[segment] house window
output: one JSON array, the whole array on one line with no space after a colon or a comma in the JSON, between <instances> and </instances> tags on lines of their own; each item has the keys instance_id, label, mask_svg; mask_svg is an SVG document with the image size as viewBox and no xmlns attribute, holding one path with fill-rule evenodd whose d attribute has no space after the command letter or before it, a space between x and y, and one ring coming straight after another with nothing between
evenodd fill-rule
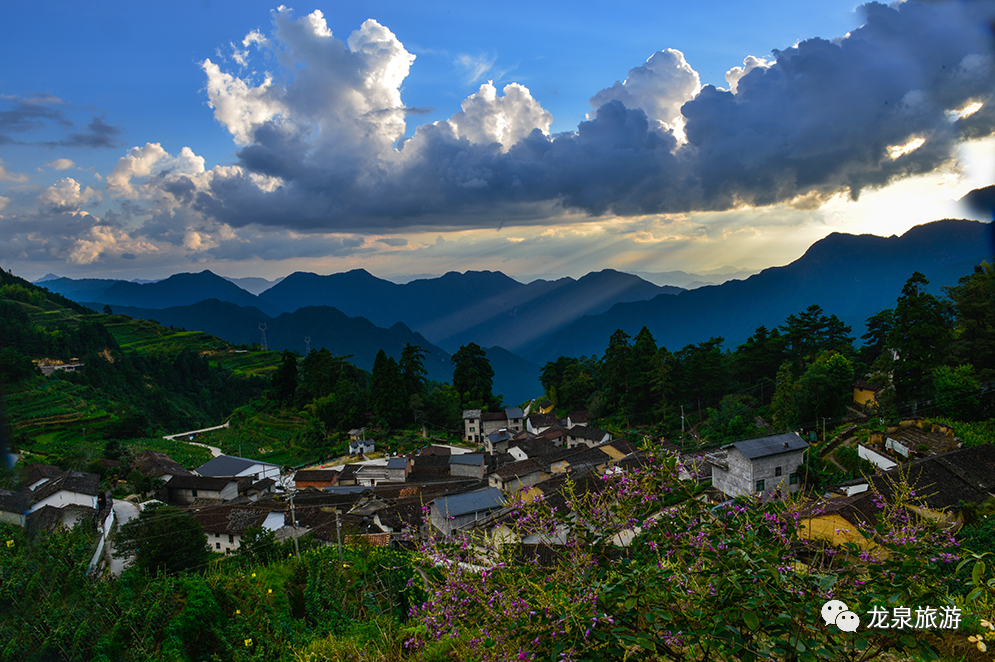
<instances>
[{"instance_id":1,"label":"house window","mask_svg":"<svg viewBox=\"0 0 995 662\"><path fill-rule=\"evenodd\" d=\"M782 474L782 468L778 466L778 467L775 468L775 477L780 477Z\"/></svg>"},{"instance_id":2,"label":"house window","mask_svg":"<svg viewBox=\"0 0 995 662\"><path fill-rule=\"evenodd\" d=\"M216 544L216 549L220 550L221 548L221 544L222 543L218 542Z\"/></svg>"},{"instance_id":3,"label":"house window","mask_svg":"<svg viewBox=\"0 0 995 662\"><path fill-rule=\"evenodd\" d=\"M798 483L798 475L794 473L789 475L789 484L794 485Z\"/></svg>"},{"instance_id":4,"label":"house window","mask_svg":"<svg viewBox=\"0 0 995 662\"><path fill-rule=\"evenodd\" d=\"M216 533L214 534L216 539L219 538L220 538L220 534L218 533Z\"/></svg>"},{"instance_id":5,"label":"house window","mask_svg":"<svg viewBox=\"0 0 995 662\"><path fill-rule=\"evenodd\" d=\"M469 428L470 432L474 432L475 430L476 429L472 426Z\"/></svg>"},{"instance_id":6,"label":"house window","mask_svg":"<svg viewBox=\"0 0 995 662\"><path fill-rule=\"evenodd\" d=\"M197 498L198 494L196 489L192 490L192 496L195 498Z\"/></svg>"},{"instance_id":7,"label":"house window","mask_svg":"<svg viewBox=\"0 0 995 662\"><path fill-rule=\"evenodd\" d=\"M229 539L229 543L232 544L234 543L234 539L233 535L230 534L228 537Z\"/></svg>"},{"instance_id":8,"label":"house window","mask_svg":"<svg viewBox=\"0 0 995 662\"><path fill-rule=\"evenodd\" d=\"M763 492L765 487L765 481L763 480L758 480L755 487L757 492Z\"/></svg>"}]
</instances>

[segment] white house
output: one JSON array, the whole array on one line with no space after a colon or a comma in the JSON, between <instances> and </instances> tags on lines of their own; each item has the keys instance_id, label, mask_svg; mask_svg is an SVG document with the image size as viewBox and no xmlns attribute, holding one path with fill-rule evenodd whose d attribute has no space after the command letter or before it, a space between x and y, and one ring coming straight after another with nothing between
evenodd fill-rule
<instances>
[{"instance_id":1,"label":"white house","mask_svg":"<svg viewBox=\"0 0 995 662\"><path fill-rule=\"evenodd\" d=\"M99 484L99 475L71 470L38 486L30 495L30 504L27 510L27 515L40 515L43 510L50 509L57 512L46 514L45 519L54 518L67 527L71 527L86 517L95 516L98 510Z\"/></svg>"},{"instance_id":2,"label":"white house","mask_svg":"<svg viewBox=\"0 0 995 662\"><path fill-rule=\"evenodd\" d=\"M274 532L285 525L285 516L283 511L250 506L230 505L221 505L200 508L189 511L196 521L204 528L208 541L208 547L215 552L229 554L240 549L243 536L248 528L257 527Z\"/></svg>"}]
</instances>

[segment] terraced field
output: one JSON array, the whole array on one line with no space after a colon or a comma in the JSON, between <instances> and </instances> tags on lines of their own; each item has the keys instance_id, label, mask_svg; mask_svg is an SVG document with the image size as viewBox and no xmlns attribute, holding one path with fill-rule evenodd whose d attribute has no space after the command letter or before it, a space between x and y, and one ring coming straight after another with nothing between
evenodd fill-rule
<instances>
[{"instance_id":1,"label":"terraced field","mask_svg":"<svg viewBox=\"0 0 995 662\"><path fill-rule=\"evenodd\" d=\"M237 350L224 354L220 354L212 357L220 366L237 374L247 376L257 376L270 377L276 371L281 359L281 353L273 351L248 351Z\"/></svg>"},{"instance_id":2,"label":"terraced field","mask_svg":"<svg viewBox=\"0 0 995 662\"><path fill-rule=\"evenodd\" d=\"M196 331L180 331L163 326L153 321L134 319L121 315L106 317L103 322L123 350L153 354L171 354L187 350L199 352L210 352L227 351L232 348L229 343L204 332Z\"/></svg>"},{"instance_id":3,"label":"terraced field","mask_svg":"<svg viewBox=\"0 0 995 662\"><path fill-rule=\"evenodd\" d=\"M46 380L32 380L29 386L16 389L8 393L5 402L10 423L16 434L24 436L31 440L29 447L32 451L45 454L58 452L83 443L88 429L93 439L100 428L111 420L112 416L99 407L87 401L83 396L83 388L65 381L56 379Z\"/></svg>"}]
</instances>

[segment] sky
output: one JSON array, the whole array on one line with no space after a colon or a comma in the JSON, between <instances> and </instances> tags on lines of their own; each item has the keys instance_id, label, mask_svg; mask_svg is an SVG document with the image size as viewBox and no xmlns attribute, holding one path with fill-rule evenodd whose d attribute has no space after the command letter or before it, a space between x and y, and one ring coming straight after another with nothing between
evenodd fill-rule
<instances>
[{"instance_id":1,"label":"sky","mask_svg":"<svg viewBox=\"0 0 995 662\"><path fill-rule=\"evenodd\" d=\"M970 190L995 183L995 0L947 0L861 5L839 0L800 4L795 0L575 3L362 2L277 6L252 1L88 2L43 0L8 6L0 33L0 231L0 266L32 280L49 273L67 276L136 279L207 269L226 276L275 278L296 271L331 273L360 268L396 280L450 271L499 270L522 279L581 275L605 268L643 272L757 269L789 263L830 232L901 234L914 225L942 218L981 218L956 203Z\"/></svg>"}]
</instances>

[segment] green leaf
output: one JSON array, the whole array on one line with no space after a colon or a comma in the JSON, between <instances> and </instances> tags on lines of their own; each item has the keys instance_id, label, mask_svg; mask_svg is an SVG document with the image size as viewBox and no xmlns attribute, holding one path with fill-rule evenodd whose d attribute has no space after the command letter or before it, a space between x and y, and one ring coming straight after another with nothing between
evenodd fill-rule
<instances>
[{"instance_id":1,"label":"green leaf","mask_svg":"<svg viewBox=\"0 0 995 662\"><path fill-rule=\"evenodd\" d=\"M759 618L753 611L743 610L743 618L747 626L750 630L755 631L759 628Z\"/></svg>"},{"instance_id":2,"label":"green leaf","mask_svg":"<svg viewBox=\"0 0 995 662\"><path fill-rule=\"evenodd\" d=\"M982 576L985 571L985 565L983 561L978 561L974 566L972 572L972 579L975 586L979 586L982 582Z\"/></svg>"}]
</instances>

